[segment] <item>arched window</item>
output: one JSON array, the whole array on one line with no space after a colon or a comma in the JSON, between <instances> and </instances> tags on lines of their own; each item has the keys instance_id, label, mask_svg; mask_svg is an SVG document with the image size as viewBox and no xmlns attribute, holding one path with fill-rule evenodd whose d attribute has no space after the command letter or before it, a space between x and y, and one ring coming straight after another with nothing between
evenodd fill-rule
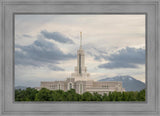
<instances>
[{"instance_id":1,"label":"arched window","mask_svg":"<svg viewBox=\"0 0 160 116\"><path fill-rule=\"evenodd\" d=\"M79 94L82 94L83 92L83 84L79 84Z\"/></svg>"},{"instance_id":2,"label":"arched window","mask_svg":"<svg viewBox=\"0 0 160 116\"><path fill-rule=\"evenodd\" d=\"M61 85L59 83L58 85L58 89L60 90L61 89Z\"/></svg>"},{"instance_id":3,"label":"arched window","mask_svg":"<svg viewBox=\"0 0 160 116\"><path fill-rule=\"evenodd\" d=\"M52 85L52 89L54 89L54 85Z\"/></svg>"},{"instance_id":4,"label":"arched window","mask_svg":"<svg viewBox=\"0 0 160 116\"><path fill-rule=\"evenodd\" d=\"M68 84L68 90L73 89L73 83L71 82L69 83Z\"/></svg>"},{"instance_id":5,"label":"arched window","mask_svg":"<svg viewBox=\"0 0 160 116\"><path fill-rule=\"evenodd\" d=\"M70 83L69 86L70 89L72 89L72 83Z\"/></svg>"}]
</instances>

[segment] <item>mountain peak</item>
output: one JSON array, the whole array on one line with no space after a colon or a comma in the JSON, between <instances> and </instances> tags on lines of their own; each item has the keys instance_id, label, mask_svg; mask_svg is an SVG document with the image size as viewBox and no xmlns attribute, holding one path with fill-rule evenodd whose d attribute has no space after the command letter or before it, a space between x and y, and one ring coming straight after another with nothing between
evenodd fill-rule
<instances>
[{"instance_id":1,"label":"mountain peak","mask_svg":"<svg viewBox=\"0 0 160 116\"><path fill-rule=\"evenodd\" d=\"M142 81L137 80L134 78L128 75L122 76L118 75L118 76L106 78L99 80L100 81L122 81L123 87L123 89L124 87L126 91L139 91L145 88L145 83L141 82Z\"/></svg>"}]
</instances>

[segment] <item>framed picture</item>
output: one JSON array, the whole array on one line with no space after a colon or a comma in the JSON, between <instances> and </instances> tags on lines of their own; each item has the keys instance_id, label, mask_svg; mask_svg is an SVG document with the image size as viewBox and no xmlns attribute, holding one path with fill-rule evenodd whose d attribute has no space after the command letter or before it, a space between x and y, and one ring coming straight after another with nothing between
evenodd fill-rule
<instances>
[{"instance_id":1,"label":"framed picture","mask_svg":"<svg viewBox=\"0 0 160 116\"><path fill-rule=\"evenodd\" d=\"M145 78L146 65L145 60L145 56L146 50L145 46L146 42L145 37L145 30L146 14L96 14L98 15L90 14L79 15L73 14L72 15L66 14L42 14L38 15L32 14L14 14L15 24L14 23L15 32L15 42L14 61L15 68L14 73L15 101L137 101L145 101L145 93L146 89ZM37 30L33 27L29 29L28 25L34 25L35 23ZM84 35L81 31L79 34L80 29L84 31ZM36 33L34 36L29 33ZM43 21L43 26L39 29L42 23ZM74 63L76 68L72 68ZM71 29L67 27L72 26ZM91 27L97 27L92 29ZM22 31L23 27L25 31ZM115 77L109 77L113 75ZM28 28L29 31L25 30ZM27 20L31 19L31 21Z\"/></svg>"},{"instance_id":2,"label":"framed picture","mask_svg":"<svg viewBox=\"0 0 160 116\"><path fill-rule=\"evenodd\" d=\"M45 1L41 0L32 1L28 0L5 0L1 2L1 44L1 63L2 67L1 74L1 107L1 115L89 115L152 115L159 116L159 78L159 56L158 39L159 19L158 15L159 11L159 1L142 1L136 2L131 0L125 1L69 1L67 0L63 1L49 0Z\"/></svg>"}]
</instances>

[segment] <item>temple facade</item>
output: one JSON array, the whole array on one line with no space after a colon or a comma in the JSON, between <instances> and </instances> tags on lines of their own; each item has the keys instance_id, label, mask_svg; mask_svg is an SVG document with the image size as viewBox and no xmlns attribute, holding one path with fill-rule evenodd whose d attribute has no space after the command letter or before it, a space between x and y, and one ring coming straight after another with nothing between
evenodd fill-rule
<instances>
[{"instance_id":1,"label":"temple facade","mask_svg":"<svg viewBox=\"0 0 160 116\"><path fill-rule=\"evenodd\" d=\"M36 89L40 90L42 88L46 88L50 90L60 90L67 91L71 89L75 89L76 92L80 94L84 94L82 93L87 92L93 93L96 92L100 94L102 94L112 92L114 91L121 92L126 90L122 87L122 82L118 81L115 82L111 81L96 81L90 78L90 74L87 71L87 67L85 65L85 54L83 49L82 48L82 33L80 33L80 47L78 51L77 52L77 65L74 69L74 71L70 76L70 77L63 81L57 81L41 82L41 86Z\"/></svg>"}]
</instances>

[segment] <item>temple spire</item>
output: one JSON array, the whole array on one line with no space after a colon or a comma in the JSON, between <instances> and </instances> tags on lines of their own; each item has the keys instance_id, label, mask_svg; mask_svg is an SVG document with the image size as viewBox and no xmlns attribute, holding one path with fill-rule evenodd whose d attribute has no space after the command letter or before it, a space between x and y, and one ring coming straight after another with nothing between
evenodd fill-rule
<instances>
[{"instance_id":1,"label":"temple spire","mask_svg":"<svg viewBox=\"0 0 160 116\"><path fill-rule=\"evenodd\" d=\"M82 32L80 32L80 49L82 49Z\"/></svg>"}]
</instances>

